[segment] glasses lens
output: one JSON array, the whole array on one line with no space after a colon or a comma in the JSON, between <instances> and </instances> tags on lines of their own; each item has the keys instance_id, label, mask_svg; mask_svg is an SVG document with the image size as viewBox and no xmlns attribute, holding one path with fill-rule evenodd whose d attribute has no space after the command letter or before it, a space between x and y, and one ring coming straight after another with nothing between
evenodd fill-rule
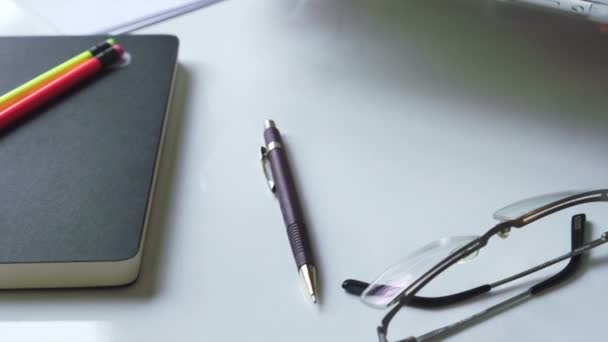
<instances>
[{"instance_id":1,"label":"glasses lens","mask_svg":"<svg viewBox=\"0 0 608 342\"><path fill-rule=\"evenodd\" d=\"M506 221L516 219L537 209L550 204L554 202L562 200L566 198L587 192L588 191L566 191L555 193L542 195L522 200L507 206L494 213L494 218L500 221Z\"/></svg>"},{"instance_id":2,"label":"glasses lens","mask_svg":"<svg viewBox=\"0 0 608 342\"><path fill-rule=\"evenodd\" d=\"M478 236L457 236L440 239L429 244L416 251L388 269L365 289L360 297L364 303L376 308L384 308L394 303L407 288L434 266L460 248L478 239ZM466 259L470 259L469 255Z\"/></svg>"}]
</instances>

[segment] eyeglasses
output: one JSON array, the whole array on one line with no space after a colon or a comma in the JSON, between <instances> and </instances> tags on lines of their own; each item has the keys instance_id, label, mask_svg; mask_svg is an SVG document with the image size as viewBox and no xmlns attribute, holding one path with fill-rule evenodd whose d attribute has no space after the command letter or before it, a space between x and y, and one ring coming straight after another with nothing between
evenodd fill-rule
<instances>
[{"instance_id":1,"label":"eyeglasses","mask_svg":"<svg viewBox=\"0 0 608 342\"><path fill-rule=\"evenodd\" d=\"M388 269L370 284L361 281L349 279L343 283L343 287L348 293L360 295L363 303L376 308L392 307L385 316L377 330L379 342L387 342L387 333L390 322L403 306L426 307L439 307L464 301L490 291L495 288L543 269L566 259L570 259L568 265L557 274L533 286L521 293L468 318L417 337L408 337L397 342L421 342L451 333L467 324L491 315L499 311L524 301L561 283L574 274L580 265L580 254L608 242L608 232L604 232L601 237L588 243L584 243L585 214L579 214L572 218L571 229L572 248L570 252L514 275L501 280L465 291L441 297L420 297L415 295L433 279L450 267L474 257L487 245L489 240L496 235L505 238L509 236L512 228L521 228L546 216L576 205L594 202L608 202L608 189L588 191L570 191L543 195L520 201L498 210L493 216L500 222L481 236L459 236L440 239L419 249Z\"/></svg>"}]
</instances>

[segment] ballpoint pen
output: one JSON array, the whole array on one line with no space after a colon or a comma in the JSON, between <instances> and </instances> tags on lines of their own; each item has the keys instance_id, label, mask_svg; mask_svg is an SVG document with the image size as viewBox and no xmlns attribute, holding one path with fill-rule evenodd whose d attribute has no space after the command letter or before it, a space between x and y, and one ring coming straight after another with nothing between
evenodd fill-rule
<instances>
[{"instance_id":1,"label":"ballpoint pen","mask_svg":"<svg viewBox=\"0 0 608 342\"><path fill-rule=\"evenodd\" d=\"M278 198L295 262L304 283L306 290L314 303L317 303L317 272L314 264L306 227L299 199L280 133L273 120L266 120L264 134L265 146L261 147L262 166L270 189ZM266 161L270 166L270 170L272 174L272 180L267 170Z\"/></svg>"}]
</instances>

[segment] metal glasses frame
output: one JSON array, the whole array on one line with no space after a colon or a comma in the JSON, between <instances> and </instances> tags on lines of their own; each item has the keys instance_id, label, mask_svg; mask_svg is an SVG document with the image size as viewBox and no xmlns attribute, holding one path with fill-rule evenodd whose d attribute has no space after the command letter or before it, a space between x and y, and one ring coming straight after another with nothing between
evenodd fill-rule
<instances>
[{"instance_id":1,"label":"metal glasses frame","mask_svg":"<svg viewBox=\"0 0 608 342\"><path fill-rule=\"evenodd\" d=\"M386 338L389 324L400 309L405 305L420 306L439 306L454 303L486 292L495 287L537 271L559 262L580 254L590 249L600 245L608 241L608 232L604 233L602 237L587 244L575 248L570 252L540 265L494 283L478 287L473 289L449 296L433 298L415 297L418 292L432 280L444 271L464 258L486 246L490 238L498 234L505 235L513 228L521 228L544 217L554 213L580 204L596 202L608 202L608 189L603 189L583 192L552 202L528 212L514 219L504 221L497 224L480 237L455 251L427 271L402 291L390 305L394 305L385 316L377 330L380 342L387 342ZM365 283L354 280L348 280L344 282L343 287L355 288L353 292L357 292L356 288L363 288ZM415 338L411 337L401 341L406 342L419 341ZM522 294L522 299L526 295L527 291ZM499 306L505 306L501 302Z\"/></svg>"}]
</instances>

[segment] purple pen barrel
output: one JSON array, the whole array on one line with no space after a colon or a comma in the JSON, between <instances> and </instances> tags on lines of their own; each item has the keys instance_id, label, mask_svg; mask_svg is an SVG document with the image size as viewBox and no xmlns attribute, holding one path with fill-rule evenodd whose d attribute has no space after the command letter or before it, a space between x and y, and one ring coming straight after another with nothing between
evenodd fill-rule
<instances>
[{"instance_id":1,"label":"purple pen barrel","mask_svg":"<svg viewBox=\"0 0 608 342\"><path fill-rule=\"evenodd\" d=\"M307 264L313 264L313 260L301 205L299 199L290 166L289 165L282 138L279 131L271 120L268 120L265 125L264 138L268 152L267 156L274 182L276 186L275 193L280 202L281 210L287 231L288 237L296 263L298 269Z\"/></svg>"}]
</instances>

